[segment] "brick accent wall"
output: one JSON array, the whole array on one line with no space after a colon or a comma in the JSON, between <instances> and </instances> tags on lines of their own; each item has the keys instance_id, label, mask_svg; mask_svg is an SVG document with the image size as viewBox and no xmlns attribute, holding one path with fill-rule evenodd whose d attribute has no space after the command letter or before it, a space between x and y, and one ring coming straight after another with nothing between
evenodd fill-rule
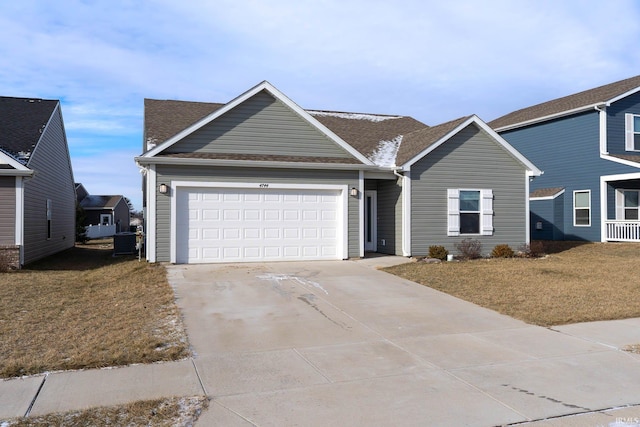
<instances>
[{"instance_id":1,"label":"brick accent wall","mask_svg":"<svg viewBox=\"0 0 640 427\"><path fill-rule=\"evenodd\" d=\"M20 247L13 245L0 245L0 272L6 268L11 269L20 269Z\"/></svg>"}]
</instances>

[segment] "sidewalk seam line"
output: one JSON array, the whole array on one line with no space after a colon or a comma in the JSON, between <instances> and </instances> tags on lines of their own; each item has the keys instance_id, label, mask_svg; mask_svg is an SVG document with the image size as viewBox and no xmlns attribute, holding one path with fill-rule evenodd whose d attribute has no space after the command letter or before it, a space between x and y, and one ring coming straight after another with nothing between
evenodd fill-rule
<instances>
[{"instance_id":1,"label":"sidewalk seam line","mask_svg":"<svg viewBox=\"0 0 640 427\"><path fill-rule=\"evenodd\" d=\"M192 365L194 368L195 373L202 390L203 390L205 396L209 396L209 395L204 385L200 375L197 367L193 358L190 358Z\"/></svg>"},{"instance_id":2,"label":"sidewalk seam line","mask_svg":"<svg viewBox=\"0 0 640 427\"><path fill-rule=\"evenodd\" d=\"M49 373L45 373L45 374L39 387L29 405L26 411L24 416L25 418L29 416L36 401L48 377Z\"/></svg>"}]
</instances>

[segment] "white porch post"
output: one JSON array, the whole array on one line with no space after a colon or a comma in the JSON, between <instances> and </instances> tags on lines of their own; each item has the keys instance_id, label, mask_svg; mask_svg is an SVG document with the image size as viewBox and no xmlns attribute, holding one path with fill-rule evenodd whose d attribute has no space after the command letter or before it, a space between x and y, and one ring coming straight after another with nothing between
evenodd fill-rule
<instances>
[{"instance_id":1,"label":"white porch post","mask_svg":"<svg viewBox=\"0 0 640 427\"><path fill-rule=\"evenodd\" d=\"M600 176L600 200L601 234L601 242L606 242L607 240L607 186L607 181L605 176Z\"/></svg>"}]
</instances>

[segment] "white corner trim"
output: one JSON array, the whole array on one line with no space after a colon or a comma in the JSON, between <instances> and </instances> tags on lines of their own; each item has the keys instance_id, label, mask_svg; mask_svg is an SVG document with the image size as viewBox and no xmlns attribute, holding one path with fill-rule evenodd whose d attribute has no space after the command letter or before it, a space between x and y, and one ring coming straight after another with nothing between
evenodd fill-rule
<instances>
[{"instance_id":1,"label":"white corner trim","mask_svg":"<svg viewBox=\"0 0 640 427\"><path fill-rule=\"evenodd\" d=\"M531 235L530 226L530 199L528 196L530 192L530 178L528 174L525 174L525 233L525 243L526 245L530 244L530 233ZM564 190L561 191L564 192Z\"/></svg>"},{"instance_id":2,"label":"white corner trim","mask_svg":"<svg viewBox=\"0 0 640 427\"><path fill-rule=\"evenodd\" d=\"M177 193L180 188L236 188L255 189L264 188L265 183L225 182L189 181L171 181L170 186L171 203L170 238L170 263L177 263ZM341 192L338 216L338 225L342 231L338 239L338 244L341 250L341 255L342 259L348 259L348 250L349 246L348 233L348 217L349 185L321 184L268 183L268 189L295 189L318 190L338 190Z\"/></svg>"},{"instance_id":3,"label":"white corner trim","mask_svg":"<svg viewBox=\"0 0 640 427\"><path fill-rule=\"evenodd\" d=\"M607 115L606 106L597 106L593 107L599 112L599 140L600 154L604 155L608 154L607 139Z\"/></svg>"},{"instance_id":4,"label":"white corner trim","mask_svg":"<svg viewBox=\"0 0 640 427\"><path fill-rule=\"evenodd\" d=\"M15 176L15 181L15 245L20 246L20 264L23 265L23 249L22 247L24 243L24 185L23 187L24 182L22 176Z\"/></svg>"},{"instance_id":5,"label":"white corner trim","mask_svg":"<svg viewBox=\"0 0 640 427\"><path fill-rule=\"evenodd\" d=\"M365 232L364 227L365 215L364 211L365 207L365 188L364 171L360 170L359 173L359 182L358 186L359 190L359 234L359 257L364 259L365 253Z\"/></svg>"},{"instance_id":6,"label":"white corner trim","mask_svg":"<svg viewBox=\"0 0 640 427\"><path fill-rule=\"evenodd\" d=\"M157 257L156 248L156 233L157 227L156 220L157 216L156 183L157 177L155 164L148 167L146 177L147 189L146 187L147 206L146 231L145 229L146 239L146 258L148 262L156 262Z\"/></svg>"},{"instance_id":7,"label":"white corner trim","mask_svg":"<svg viewBox=\"0 0 640 427\"><path fill-rule=\"evenodd\" d=\"M411 256L411 182L411 175L410 168L404 172L402 180L402 255L407 257Z\"/></svg>"}]
</instances>

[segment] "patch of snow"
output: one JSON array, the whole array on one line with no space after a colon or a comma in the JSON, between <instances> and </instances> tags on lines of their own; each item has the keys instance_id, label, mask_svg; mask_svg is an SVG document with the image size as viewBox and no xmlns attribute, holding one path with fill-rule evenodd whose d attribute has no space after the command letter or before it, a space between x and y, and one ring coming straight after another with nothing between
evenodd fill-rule
<instances>
[{"instance_id":1,"label":"patch of snow","mask_svg":"<svg viewBox=\"0 0 640 427\"><path fill-rule=\"evenodd\" d=\"M11 424L7 421L3 421L5 422L0 423L0 427L9 427L10 425Z\"/></svg>"},{"instance_id":2,"label":"patch of snow","mask_svg":"<svg viewBox=\"0 0 640 427\"><path fill-rule=\"evenodd\" d=\"M146 142L147 150L148 152L157 146L158 139L153 137L149 137Z\"/></svg>"},{"instance_id":3,"label":"patch of snow","mask_svg":"<svg viewBox=\"0 0 640 427\"><path fill-rule=\"evenodd\" d=\"M380 141L377 148L370 156L370 160L379 166L386 167L391 167L395 166L396 158L404 135L398 135L393 139Z\"/></svg>"},{"instance_id":4,"label":"patch of snow","mask_svg":"<svg viewBox=\"0 0 640 427\"><path fill-rule=\"evenodd\" d=\"M304 286L310 285L322 291L328 295L328 291L323 288L319 283L295 276L288 275L284 274L274 274L270 273L262 275L256 277L263 280L277 281L276 282L287 280L295 281Z\"/></svg>"},{"instance_id":5,"label":"patch of snow","mask_svg":"<svg viewBox=\"0 0 640 427\"><path fill-rule=\"evenodd\" d=\"M327 112L322 111L306 111L313 116L324 116L355 120L365 120L373 122L381 122L386 120L397 119L402 118L402 116L385 116L368 114L354 113Z\"/></svg>"}]
</instances>

